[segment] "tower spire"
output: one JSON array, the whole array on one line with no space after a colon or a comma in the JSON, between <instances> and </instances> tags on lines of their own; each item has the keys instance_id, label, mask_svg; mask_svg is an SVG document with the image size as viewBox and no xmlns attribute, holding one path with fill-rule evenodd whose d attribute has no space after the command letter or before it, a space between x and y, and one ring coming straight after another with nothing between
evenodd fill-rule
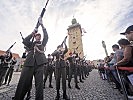
<instances>
[{"instance_id":1,"label":"tower spire","mask_svg":"<svg viewBox=\"0 0 133 100\"><path fill-rule=\"evenodd\" d=\"M77 23L76 17L75 19L73 15L72 24L72 25Z\"/></svg>"}]
</instances>

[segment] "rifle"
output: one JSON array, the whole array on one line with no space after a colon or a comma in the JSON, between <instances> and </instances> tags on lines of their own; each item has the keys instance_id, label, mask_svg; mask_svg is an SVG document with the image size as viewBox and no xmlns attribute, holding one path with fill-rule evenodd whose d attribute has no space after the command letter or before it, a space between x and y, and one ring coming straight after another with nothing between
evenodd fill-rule
<instances>
[{"instance_id":1,"label":"rifle","mask_svg":"<svg viewBox=\"0 0 133 100\"><path fill-rule=\"evenodd\" d=\"M84 58L83 59L85 60L87 55L86 55L82 57Z\"/></svg>"},{"instance_id":2,"label":"rifle","mask_svg":"<svg viewBox=\"0 0 133 100\"><path fill-rule=\"evenodd\" d=\"M20 31L20 34L22 38L23 41L24 39L22 33Z\"/></svg>"},{"instance_id":3,"label":"rifle","mask_svg":"<svg viewBox=\"0 0 133 100\"><path fill-rule=\"evenodd\" d=\"M47 1L44 8L43 8L41 13L40 16L42 19L46 10L47 5L49 1L50 0L47 0ZM39 21L38 21L35 28L38 28L39 26ZM38 31L34 32L37 33L37 32Z\"/></svg>"},{"instance_id":4,"label":"rifle","mask_svg":"<svg viewBox=\"0 0 133 100\"><path fill-rule=\"evenodd\" d=\"M47 1L44 8L43 8L41 13L39 17L43 18L44 14L46 10L47 5L49 1L50 0L47 0ZM37 28L38 30L39 25L39 21L37 21L37 23L35 27L36 30ZM34 36L32 39L32 43L34 40ZM35 30L35 34L36 33L38 32Z\"/></svg>"},{"instance_id":5,"label":"rifle","mask_svg":"<svg viewBox=\"0 0 133 100\"><path fill-rule=\"evenodd\" d=\"M28 47L24 45L24 50L25 48L28 52L29 50L29 48ZM20 33L20 34L22 38L23 41L24 39L24 38L21 32Z\"/></svg>"},{"instance_id":6,"label":"rifle","mask_svg":"<svg viewBox=\"0 0 133 100\"><path fill-rule=\"evenodd\" d=\"M79 56L81 53L80 51Z\"/></svg>"},{"instance_id":7,"label":"rifle","mask_svg":"<svg viewBox=\"0 0 133 100\"><path fill-rule=\"evenodd\" d=\"M16 43L17 42L15 42L14 44L10 46L8 50L5 52L8 53L11 49Z\"/></svg>"},{"instance_id":8,"label":"rifle","mask_svg":"<svg viewBox=\"0 0 133 100\"><path fill-rule=\"evenodd\" d=\"M66 36L61 44L62 48L63 47L63 43L66 43L67 36Z\"/></svg>"},{"instance_id":9,"label":"rifle","mask_svg":"<svg viewBox=\"0 0 133 100\"><path fill-rule=\"evenodd\" d=\"M102 45L105 51L106 56L108 56L108 53L106 47L105 41L102 41Z\"/></svg>"}]
</instances>

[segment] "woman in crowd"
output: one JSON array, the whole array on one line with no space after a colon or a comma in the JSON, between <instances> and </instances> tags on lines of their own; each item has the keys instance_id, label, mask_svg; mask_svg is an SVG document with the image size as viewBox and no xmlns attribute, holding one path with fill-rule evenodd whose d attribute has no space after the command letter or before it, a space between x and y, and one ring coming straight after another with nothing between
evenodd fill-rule
<instances>
[{"instance_id":1,"label":"woman in crowd","mask_svg":"<svg viewBox=\"0 0 133 100\"><path fill-rule=\"evenodd\" d=\"M118 42L118 43L120 46L124 51L124 58L118 62L117 63L116 65L119 66L129 66L130 67L131 66L132 68L133 64L133 48L130 44L130 42L126 39L120 39Z\"/></svg>"},{"instance_id":2,"label":"woman in crowd","mask_svg":"<svg viewBox=\"0 0 133 100\"><path fill-rule=\"evenodd\" d=\"M119 66L122 67L133 67L133 48L130 43L127 39L120 39L118 42L118 43L120 46L124 51L124 58L115 64L119 67ZM133 95L133 84L131 84L132 82L131 83L130 78L127 77L132 74L133 74L133 73L131 73L127 71L122 71L122 73L121 73L125 80L124 81L128 95Z\"/></svg>"}]
</instances>

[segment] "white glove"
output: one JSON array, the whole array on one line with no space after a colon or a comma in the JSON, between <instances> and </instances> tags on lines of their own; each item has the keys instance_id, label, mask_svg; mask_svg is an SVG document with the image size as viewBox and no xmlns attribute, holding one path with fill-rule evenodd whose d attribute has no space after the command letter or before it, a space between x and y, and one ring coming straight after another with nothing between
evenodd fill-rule
<instances>
[{"instance_id":1,"label":"white glove","mask_svg":"<svg viewBox=\"0 0 133 100\"><path fill-rule=\"evenodd\" d=\"M42 25L43 24L42 17L39 17L38 20L39 24Z\"/></svg>"}]
</instances>

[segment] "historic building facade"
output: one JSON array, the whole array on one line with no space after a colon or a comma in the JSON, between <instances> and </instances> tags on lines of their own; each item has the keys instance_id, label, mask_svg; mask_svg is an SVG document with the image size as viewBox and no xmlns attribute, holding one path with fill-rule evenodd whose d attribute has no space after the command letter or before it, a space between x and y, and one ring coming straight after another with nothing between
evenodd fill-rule
<instances>
[{"instance_id":1,"label":"historic building facade","mask_svg":"<svg viewBox=\"0 0 133 100\"><path fill-rule=\"evenodd\" d=\"M77 52L82 59L84 56L83 48L82 37L82 29L80 24L76 22L78 21L74 18L72 20L72 25L69 26L67 30L68 30L68 39L69 37L68 41L69 53L71 52L72 54L75 50L76 54Z\"/></svg>"}]
</instances>

